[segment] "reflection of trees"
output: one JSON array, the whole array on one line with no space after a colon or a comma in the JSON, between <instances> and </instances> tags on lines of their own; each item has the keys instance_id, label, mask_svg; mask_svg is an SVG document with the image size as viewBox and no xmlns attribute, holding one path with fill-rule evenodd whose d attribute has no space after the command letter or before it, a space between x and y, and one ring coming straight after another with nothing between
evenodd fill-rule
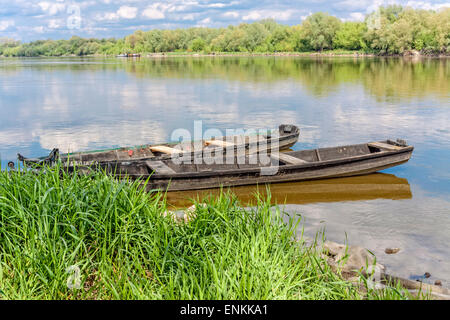
<instances>
[{"instance_id":1,"label":"reflection of trees","mask_svg":"<svg viewBox=\"0 0 450 320\"><path fill-rule=\"evenodd\" d=\"M369 58L365 59L343 58L286 58L264 57L218 57L214 58L186 58L152 59L142 61L138 64L125 64L126 70L135 74L139 77L159 77L197 79L213 78L247 82L273 82L288 79L297 80L311 92L315 95L323 95L346 83L360 83L372 94L381 100L422 96L433 94L441 98L447 97L450 90L449 73L450 75L449 65L446 59L429 59L418 61L390 58Z\"/></svg>"},{"instance_id":2,"label":"reflection of trees","mask_svg":"<svg viewBox=\"0 0 450 320\"><path fill-rule=\"evenodd\" d=\"M273 82L290 79L299 82L314 95L324 95L347 83L362 84L366 90L380 100L404 99L425 96L431 94L441 98L447 98L450 91L449 70L450 65L446 59L437 59L409 60L393 58L343 58L269 57L179 57L142 59L136 60L100 59L87 58L83 59L68 59L42 60L43 63L34 63L29 60L22 61L18 60L15 64L8 64L0 66L0 72L11 71L17 71L18 66L29 64L36 70L50 71L59 70L67 70L80 72L89 71L94 72L98 71L119 72L124 70L140 78L210 79L220 79L245 82ZM62 64L60 60L69 62Z\"/></svg>"},{"instance_id":3,"label":"reflection of trees","mask_svg":"<svg viewBox=\"0 0 450 320\"><path fill-rule=\"evenodd\" d=\"M366 89L380 100L394 100L400 97L404 98L419 97L431 94L438 96L436 97L447 99L450 91L450 82L448 81L450 73L450 65L446 59L439 60L431 59L424 60L419 62L417 61L398 59L383 59L369 66L362 75L362 80Z\"/></svg>"}]
</instances>

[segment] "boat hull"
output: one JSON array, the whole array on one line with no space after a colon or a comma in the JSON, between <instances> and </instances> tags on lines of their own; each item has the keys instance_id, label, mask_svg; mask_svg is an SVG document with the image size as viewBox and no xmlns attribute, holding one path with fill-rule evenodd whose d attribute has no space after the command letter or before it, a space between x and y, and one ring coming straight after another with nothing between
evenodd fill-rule
<instances>
[{"instance_id":1,"label":"boat hull","mask_svg":"<svg viewBox=\"0 0 450 320\"><path fill-rule=\"evenodd\" d=\"M168 153L154 151L155 148L163 148L163 150L176 150L177 143L166 143L162 144L150 144L146 145L103 150L79 152L64 154L59 154L58 157L66 167L70 167L74 165L80 166L89 166L93 164L98 164L110 162L128 162L148 160L164 160L171 159L173 155ZM217 141L237 141L236 145L230 148L237 153L240 147L248 150L257 149L259 153L275 147L280 150L285 150L293 146L298 141L300 130L296 125L279 125L277 134L267 137L263 134L250 136L240 135L218 138ZM193 158L198 157L203 157L204 153L219 152L228 152L228 148L221 147L205 149L205 140L190 142L183 142L179 146L189 149L181 152L184 156L188 155ZM20 161L25 164L48 163L55 162L56 156L51 154L59 151L55 148L49 156L36 159L31 159L18 155ZM263 145L259 139L262 139Z\"/></svg>"},{"instance_id":2,"label":"boat hull","mask_svg":"<svg viewBox=\"0 0 450 320\"><path fill-rule=\"evenodd\" d=\"M158 175L152 175L145 186L148 191L160 190L175 191L207 189L234 186L301 181L313 180L363 175L377 172L389 168L400 165L408 161L411 157L413 149L412 147L402 151L373 154L353 159L346 159L291 166L280 166L275 174L271 175L262 174L262 170L247 170L249 171L237 170L212 174L200 174L188 176L159 177Z\"/></svg>"}]
</instances>

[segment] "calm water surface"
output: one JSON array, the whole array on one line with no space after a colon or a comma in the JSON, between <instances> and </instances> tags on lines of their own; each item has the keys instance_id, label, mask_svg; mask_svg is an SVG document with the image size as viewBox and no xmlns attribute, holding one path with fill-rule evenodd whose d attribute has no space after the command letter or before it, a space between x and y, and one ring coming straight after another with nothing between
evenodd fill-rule
<instances>
[{"instance_id":1,"label":"calm water surface","mask_svg":"<svg viewBox=\"0 0 450 320\"><path fill-rule=\"evenodd\" d=\"M311 236L324 229L329 240L359 245L370 248L392 273L413 279L427 271L432 274L430 281L441 279L449 287L450 279L450 61L434 59L423 60L334 58L330 59L263 57L253 58L180 58L128 60L91 58L31 59L0 59L0 152L2 167L19 152L27 156L42 156L57 146L64 152L168 141L174 128L193 129L194 120L203 120L203 128L272 128L281 123L296 123L301 129L300 139L293 149L322 147L358 143L389 138L403 138L416 147L412 159L406 164L371 176L272 186L273 202L282 203L288 213L301 213L306 234ZM249 202L254 188L235 188L243 201ZM174 205L185 203L190 193L171 195ZM402 249L397 255L385 255L385 247L398 247Z\"/></svg>"}]
</instances>

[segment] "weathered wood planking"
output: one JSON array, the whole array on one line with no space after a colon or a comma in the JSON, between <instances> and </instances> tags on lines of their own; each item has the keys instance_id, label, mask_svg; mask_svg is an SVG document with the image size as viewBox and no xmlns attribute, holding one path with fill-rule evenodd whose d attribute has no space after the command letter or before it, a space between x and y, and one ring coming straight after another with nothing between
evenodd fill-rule
<instances>
[{"instance_id":1,"label":"weathered wood planking","mask_svg":"<svg viewBox=\"0 0 450 320\"><path fill-rule=\"evenodd\" d=\"M236 144L225 141L219 140L206 140L205 143L206 146L213 145L219 147L223 147L223 148L227 147L236 146L234 145Z\"/></svg>"},{"instance_id":2,"label":"weathered wood planking","mask_svg":"<svg viewBox=\"0 0 450 320\"><path fill-rule=\"evenodd\" d=\"M147 186L148 190L156 189L174 191L213 188L231 186L322 179L352 176L371 173L405 163L410 159L414 148L410 146L399 147L392 150L368 148L367 143L355 145L287 152L277 155L272 153L272 159L281 160L278 166L274 166L269 163L256 162L249 162L257 158L261 162L260 154L254 154L240 159L236 158L232 162L201 164L186 163L178 165L170 162L170 160L161 160L166 166L170 165L170 170L158 169L150 178ZM141 163L126 162L128 163L118 163L115 173L119 173L119 177L146 178L151 174L142 174L148 167L156 168L152 165L143 167ZM322 155L320 162L316 156L317 152ZM386 140L379 143L389 144ZM243 165L241 160L247 161ZM307 157L307 161L302 157Z\"/></svg>"},{"instance_id":3,"label":"weathered wood planking","mask_svg":"<svg viewBox=\"0 0 450 320\"><path fill-rule=\"evenodd\" d=\"M275 154L277 153L273 153L269 156L272 158L276 160L280 160L285 163L290 164L304 164L309 162L296 157L294 157L289 155L285 153L281 153Z\"/></svg>"},{"instance_id":4,"label":"weathered wood planking","mask_svg":"<svg viewBox=\"0 0 450 320\"><path fill-rule=\"evenodd\" d=\"M173 154L180 153L183 151L181 150L165 146L153 146L148 148L153 152L159 152L169 154Z\"/></svg>"},{"instance_id":5,"label":"weathered wood planking","mask_svg":"<svg viewBox=\"0 0 450 320\"><path fill-rule=\"evenodd\" d=\"M367 144L369 145L368 146L384 149L391 150L401 150L403 147L398 146L390 144L389 144L382 142L371 142Z\"/></svg>"},{"instance_id":6,"label":"weathered wood planking","mask_svg":"<svg viewBox=\"0 0 450 320\"><path fill-rule=\"evenodd\" d=\"M153 160L153 161L148 160L144 162L146 163L146 164L150 169L150 170L154 171L158 174L175 174L176 172L168 166L161 161L157 161Z\"/></svg>"}]
</instances>

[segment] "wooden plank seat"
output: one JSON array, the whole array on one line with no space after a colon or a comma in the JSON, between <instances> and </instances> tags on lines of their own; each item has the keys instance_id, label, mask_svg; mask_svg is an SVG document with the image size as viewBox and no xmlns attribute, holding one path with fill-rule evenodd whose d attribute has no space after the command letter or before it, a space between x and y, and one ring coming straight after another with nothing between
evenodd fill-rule
<instances>
[{"instance_id":1,"label":"wooden plank seat","mask_svg":"<svg viewBox=\"0 0 450 320\"><path fill-rule=\"evenodd\" d=\"M294 164L298 165L299 164L304 164L309 162L292 156L291 156L284 153L280 153L276 154L273 153L269 156L273 159L280 161L280 160L285 163L288 164Z\"/></svg>"},{"instance_id":2,"label":"wooden plank seat","mask_svg":"<svg viewBox=\"0 0 450 320\"><path fill-rule=\"evenodd\" d=\"M212 145L220 147L225 147L234 146L235 144L226 141L220 140L206 140L205 143L206 146Z\"/></svg>"},{"instance_id":3,"label":"wooden plank seat","mask_svg":"<svg viewBox=\"0 0 450 320\"><path fill-rule=\"evenodd\" d=\"M367 146L378 148L390 150L400 150L404 148L404 147L397 146L385 143L379 142L371 142L367 144L369 145Z\"/></svg>"},{"instance_id":4,"label":"wooden plank seat","mask_svg":"<svg viewBox=\"0 0 450 320\"><path fill-rule=\"evenodd\" d=\"M169 154L179 153L183 151L181 150L165 146L152 146L148 148L153 152L159 152Z\"/></svg>"},{"instance_id":5,"label":"wooden plank seat","mask_svg":"<svg viewBox=\"0 0 450 320\"><path fill-rule=\"evenodd\" d=\"M145 162L148 167L157 174L172 174L176 173L176 172L161 161L153 161L147 160Z\"/></svg>"}]
</instances>

